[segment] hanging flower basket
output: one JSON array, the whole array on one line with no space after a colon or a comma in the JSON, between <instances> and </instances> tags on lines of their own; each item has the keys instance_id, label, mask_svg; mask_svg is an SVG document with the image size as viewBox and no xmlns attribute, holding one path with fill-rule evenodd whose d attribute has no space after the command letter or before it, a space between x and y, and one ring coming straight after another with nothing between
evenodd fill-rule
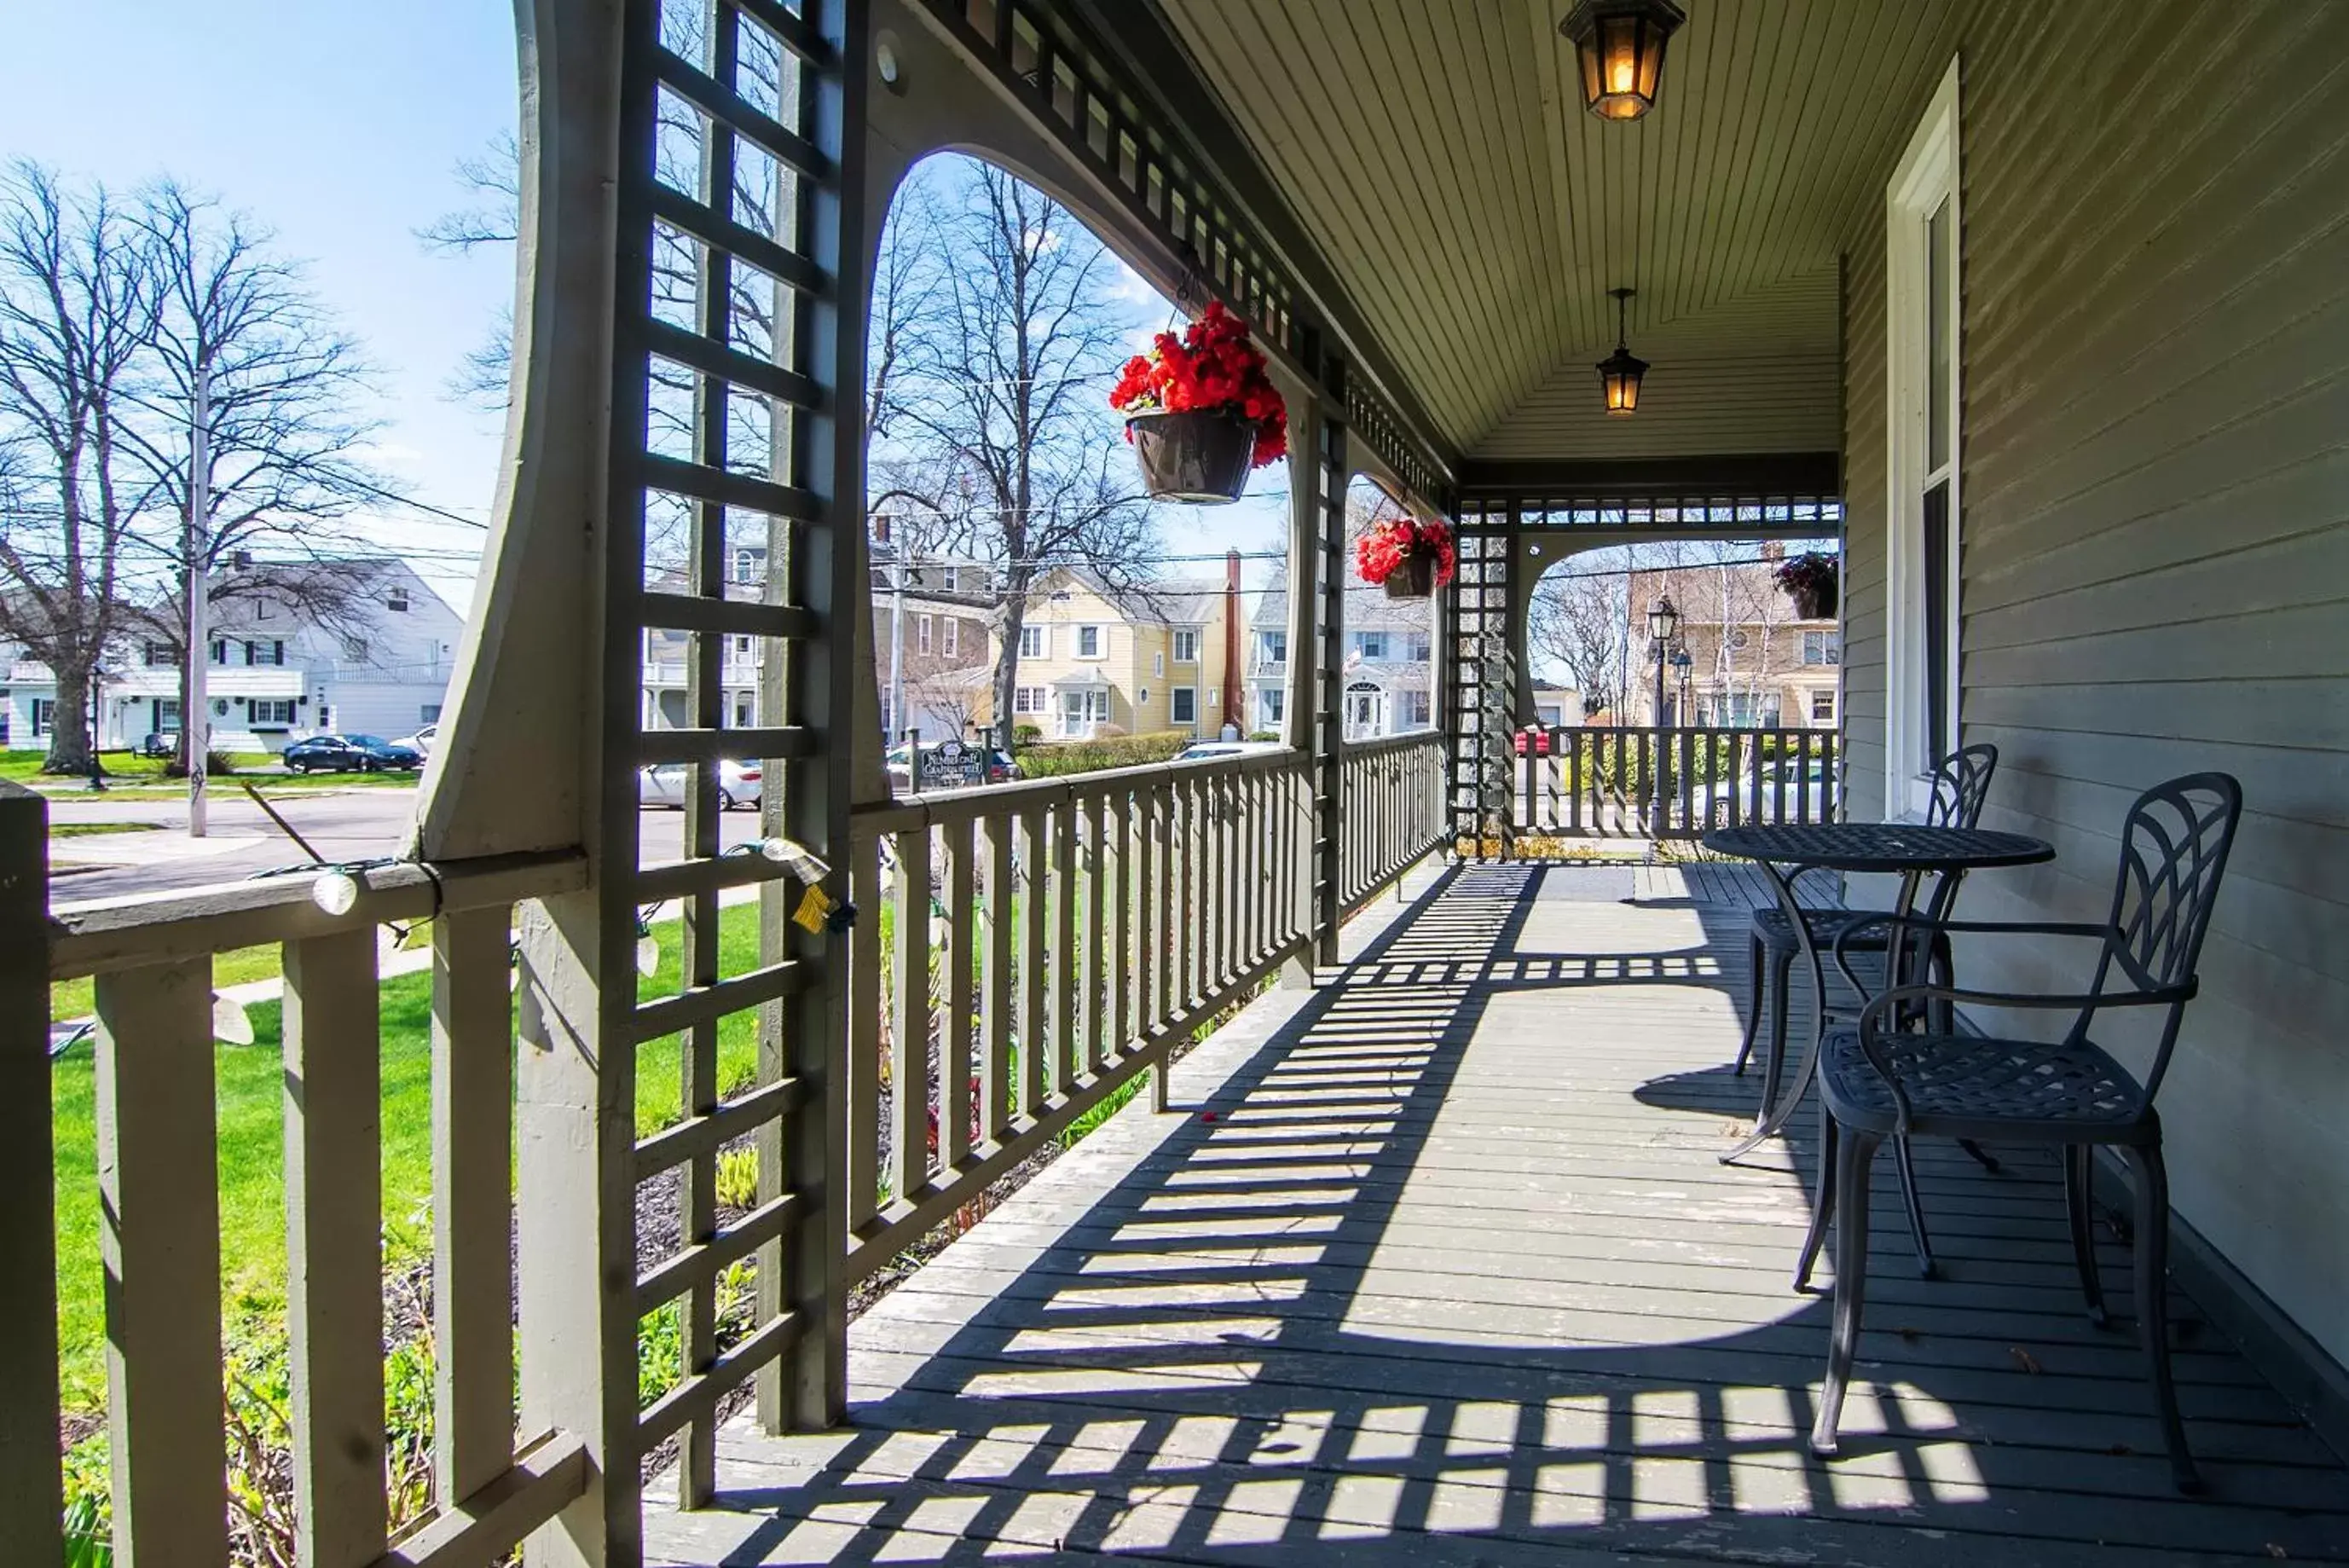
<instances>
[{"instance_id":1,"label":"hanging flower basket","mask_svg":"<svg viewBox=\"0 0 2349 1568\"><path fill-rule=\"evenodd\" d=\"M1435 562L1431 555L1421 553L1413 555L1384 580L1383 586L1387 596L1392 599L1423 599L1431 597L1434 584Z\"/></svg>"},{"instance_id":2,"label":"hanging flower basket","mask_svg":"<svg viewBox=\"0 0 2349 1568\"><path fill-rule=\"evenodd\" d=\"M1281 459L1288 452L1285 403L1266 375L1266 359L1249 340L1247 324L1212 300L1179 338L1172 333L1159 333L1149 354L1129 360L1109 398L1111 407L1127 415L1127 438L1136 449L1146 492L1154 499L1215 505L1240 499L1250 469Z\"/></svg>"},{"instance_id":3,"label":"hanging flower basket","mask_svg":"<svg viewBox=\"0 0 2349 1568\"><path fill-rule=\"evenodd\" d=\"M1245 490L1258 435L1258 426L1226 410L1139 413L1127 419L1127 436L1136 452L1146 492L1154 498L1198 504L1220 504L1238 500Z\"/></svg>"},{"instance_id":4,"label":"hanging flower basket","mask_svg":"<svg viewBox=\"0 0 2349 1568\"><path fill-rule=\"evenodd\" d=\"M1839 602L1839 573L1837 556L1811 551L1790 558L1779 565L1773 575L1778 586L1791 596L1800 618L1806 620L1831 620L1837 617Z\"/></svg>"},{"instance_id":5,"label":"hanging flower basket","mask_svg":"<svg viewBox=\"0 0 2349 1568\"><path fill-rule=\"evenodd\" d=\"M1406 517L1397 517L1374 524L1362 534L1357 543L1357 569L1365 583L1383 585L1389 597L1400 599L1426 598L1454 579L1457 556L1449 529L1441 522L1423 522Z\"/></svg>"}]
</instances>

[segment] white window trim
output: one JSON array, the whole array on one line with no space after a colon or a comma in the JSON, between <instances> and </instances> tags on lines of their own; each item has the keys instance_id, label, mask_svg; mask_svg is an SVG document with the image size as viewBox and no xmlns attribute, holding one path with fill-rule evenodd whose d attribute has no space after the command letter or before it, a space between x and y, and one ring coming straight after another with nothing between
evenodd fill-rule
<instances>
[{"instance_id":1,"label":"white window trim","mask_svg":"<svg viewBox=\"0 0 2349 1568\"><path fill-rule=\"evenodd\" d=\"M1159 677L1164 677L1166 655L1164 650L1154 651L1153 676Z\"/></svg>"},{"instance_id":2,"label":"white window trim","mask_svg":"<svg viewBox=\"0 0 2349 1568\"><path fill-rule=\"evenodd\" d=\"M1960 61L1954 57L1887 188L1888 350L1887 660L1885 758L1887 815L1921 817L1930 806L1931 779L1921 759L1955 744L1957 734L1928 738L1930 707L1923 689L1929 663L1920 640L1923 617L1922 494L1934 477L1925 469L1929 417L1927 346L1909 326L1924 319L1928 282L1921 232L1942 199L1950 201L1951 242L1956 253L1949 296L1949 404L1951 424L1947 484L1949 605L1946 710L1952 732L1959 728L1961 628L1961 552L1964 346L1962 322L1964 240L1960 139Z\"/></svg>"},{"instance_id":3,"label":"white window trim","mask_svg":"<svg viewBox=\"0 0 2349 1568\"><path fill-rule=\"evenodd\" d=\"M1200 634L1195 629L1176 628L1171 637L1174 661L1179 664L1198 664ZM1189 639L1191 652L1186 655L1182 651L1185 636Z\"/></svg>"},{"instance_id":4,"label":"white window trim","mask_svg":"<svg viewBox=\"0 0 2349 1568\"><path fill-rule=\"evenodd\" d=\"M959 657L959 620L953 616L943 617L941 650L944 656Z\"/></svg>"},{"instance_id":5,"label":"white window trim","mask_svg":"<svg viewBox=\"0 0 2349 1568\"><path fill-rule=\"evenodd\" d=\"M1171 689L1169 699L1169 725L1195 724L1199 723L1199 709L1196 688L1193 686L1176 686ZM1185 696L1190 698L1191 711L1189 717L1180 717L1181 698Z\"/></svg>"},{"instance_id":6,"label":"white window trim","mask_svg":"<svg viewBox=\"0 0 2349 1568\"><path fill-rule=\"evenodd\" d=\"M1042 624L1030 624L1022 626L1020 635L1023 645L1021 657L1040 659L1050 657L1051 645L1050 626ZM1024 645L1027 639L1031 633L1035 635L1036 646L1032 652L1028 651Z\"/></svg>"},{"instance_id":7,"label":"white window trim","mask_svg":"<svg viewBox=\"0 0 2349 1568\"><path fill-rule=\"evenodd\" d=\"M1075 627L1071 658L1091 662L1103 661L1108 657L1109 638L1107 626L1097 624L1085 624ZM1084 633L1089 630L1094 632L1096 651L1091 655L1082 652Z\"/></svg>"}]
</instances>

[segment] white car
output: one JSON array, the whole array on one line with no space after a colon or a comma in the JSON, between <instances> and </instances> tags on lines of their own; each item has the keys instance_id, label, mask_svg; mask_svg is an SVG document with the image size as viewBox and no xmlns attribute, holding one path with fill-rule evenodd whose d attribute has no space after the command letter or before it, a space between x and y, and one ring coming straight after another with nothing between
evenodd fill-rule
<instances>
[{"instance_id":1,"label":"white car","mask_svg":"<svg viewBox=\"0 0 2349 1568\"><path fill-rule=\"evenodd\" d=\"M639 796L642 805L684 809L688 789L688 764L670 763L644 768L639 773ZM719 763L719 796L720 810L756 809L762 805L761 773L758 766L724 758Z\"/></svg>"},{"instance_id":2,"label":"white car","mask_svg":"<svg viewBox=\"0 0 2349 1568\"><path fill-rule=\"evenodd\" d=\"M1743 822L1800 821L1821 822L1828 820L1828 776L1824 760L1790 758L1763 763L1757 787L1750 776L1713 782L1694 792L1698 821L1722 827L1732 821L1732 801L1735 801L1736 820ZM1777 813L1781 779L1785 791L1783 820Z\"/></svg>"},{"instance_id":3,"label":"white car","mask_svg":"<svg viewBox=\"0 0 2349 1568\"><path fill-rule=\"evenodd\" d=\"M437 741L438 724L422 725L418 731L394 740L395 745L409 747L428 757L431 755Z\"/></svg>"}]
</instances>

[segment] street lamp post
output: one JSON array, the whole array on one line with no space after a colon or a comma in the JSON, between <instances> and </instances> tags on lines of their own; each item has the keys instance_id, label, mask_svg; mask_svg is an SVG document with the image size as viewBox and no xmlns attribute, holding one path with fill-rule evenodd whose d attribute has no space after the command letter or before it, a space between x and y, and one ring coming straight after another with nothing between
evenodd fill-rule
<instances>
[{"instance_id":1,"label":"street lamp post","mask_svg":"<svg viewBox=\"0 0 2349 1568\"><path fill-rule=\"evenodd\" d=\"M1653 600L1647 613L1655 667L1654 707L1653 716L1656 732L1656 754L1651 774L1651 834L1660 834L1663 827L1664 770L1668 747L1664 732L1664 702L1666 668L1680 624L1680 614L1668 595Z\"/></svg>"}]
</instances>

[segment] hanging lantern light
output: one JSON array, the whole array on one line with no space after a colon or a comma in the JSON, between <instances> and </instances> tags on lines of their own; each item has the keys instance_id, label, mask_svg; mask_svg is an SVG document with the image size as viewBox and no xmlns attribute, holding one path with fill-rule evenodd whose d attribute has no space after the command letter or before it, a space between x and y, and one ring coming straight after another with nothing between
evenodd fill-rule
<instances>
[{"instance_id":1,"label":"hanging lantern light","mask_svg":"<svg viewBox=\"0 0 2349 1568\"><path fill-rule=\"evenodd\" d=\"M1576 44L1587 108L1604 119L1638 119L1655 106L1667 40L1685 22L1685 14L1671 0L1581 0L1561 23L1561 31Z\"/></svg>"},{"instance_id":2,"label":"hanging lantern light","mask_svg":"<svg viewBox=\"0 0 2349 1568\"><path fill-rule=\"evenodd\" d=\"M1628 288L1618 288L1609 291L1619 305L1619 342L1615 351L1597 366L1604 394L1606 412L1611 416L1628 416L1637 409L1641 380L1650 365L1628 351L1625 325L1626 303L1637 291Z\"/></svg>"}]
</instances>

